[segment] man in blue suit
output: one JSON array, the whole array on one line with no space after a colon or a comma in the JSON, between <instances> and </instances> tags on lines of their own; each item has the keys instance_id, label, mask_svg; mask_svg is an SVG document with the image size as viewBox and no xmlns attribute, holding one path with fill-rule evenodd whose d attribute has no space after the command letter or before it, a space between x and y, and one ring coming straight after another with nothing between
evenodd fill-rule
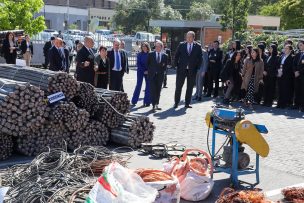
<instances>
[{"instance_id":1,"label":"man in blue suit","mask_svg":"<svg viewBox=\"0 0 304 203\"><path fill-rule=\"evenodd\" d=\"M66 69L66 60L63 48L63 41L61 38L57 38L56 37L54 46L49 50L49 64L50 62L49 70L56 71L65 71Z\"/></svg>"}]
</instances>

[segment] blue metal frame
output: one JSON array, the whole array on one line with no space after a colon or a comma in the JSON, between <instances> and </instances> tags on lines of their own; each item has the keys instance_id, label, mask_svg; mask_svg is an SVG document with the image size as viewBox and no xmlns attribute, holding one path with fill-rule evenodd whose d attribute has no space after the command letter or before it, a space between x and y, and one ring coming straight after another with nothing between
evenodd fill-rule
<instances>
[{"instance_id":1,"label":"blue metal frame","mask_svg":"<svg viewBox=\"0 0 304 203\"><path fill-rule=\"evenodd\" d=\"M239 143L234 132L228 132L220 129L216 129L216 124L213 128L212 139L212 152L213 162L215 173L218 172L223 172L229 174L230 174L231 181L234 187L239 187L239 181L238 176L252 174L256 174L256 183L255 183L251 185L256 185L260 183L259 174L259 156L256 152L256 164L254 169L250 168L242 170L238 170L238 151ZM214 161L215 152L216 140L216 134L218 134L226 136L232 136L232 151L233 149L232 156L232 166L231 168L217 167L215 166ZM265 129L267 128L264 125Z\"/></svg>"}]
</instances>

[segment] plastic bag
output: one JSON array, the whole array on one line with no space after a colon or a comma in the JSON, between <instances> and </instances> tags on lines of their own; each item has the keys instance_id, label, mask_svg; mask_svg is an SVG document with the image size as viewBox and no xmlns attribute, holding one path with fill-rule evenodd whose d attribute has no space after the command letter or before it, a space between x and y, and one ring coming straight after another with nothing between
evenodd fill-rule
<instances>
[{"instance_id":1,"label":"plastic bag","mask_svg":"<svg viewBox=\"0 0 304 203\"><path fill-rule=\"evenodd\" d=\"M164 170L172 175L177 177L179 181L181 189L181 198L191 201L198 201L206 199L209 195L213 188L214 183L210 176L213 172L213 168L211 158L209 154L202 150L196 149L187 149L183 154L183 155L180 159L176 157L171 160L170 162L163 164ZM194 157L190 158L189 156L190 152L197 152L201 155L204 155L204 157Z\"/></svg>"},{"instance_id":2,"label":"plastic bag","mask_svg":"<svg viewBox=\"0 0 304 203\"><path fill-rule=\"evenodd\" d=\"M117 163L112 163L105 168L104 172L101 177L99 177L97 182L92 189L89 194L87 200L86 198L86 203L150 203L154 202L158 193L157 190L151 187L144 183L140 176Z\"/></svg>"},{"instance_id":3,"label":"plastic bag","mask_svg":"<svg viewBox=\"0 0 304 203\"><path fill-rule=\"evenodd\" d=\"M209 177L205 176L201 176L194 172L191 171L187 173L187 174L183 181L180 183L181 191L181 197L186 200L191 201L200 201L206 199L212 191L214 184L213 180Z\"/></svg>"},{"instance_id":4,"label":"plastic bag","mask_svg":"<svg viewBox=\"0 0 304 203\"><path fill-rule=\"evenodd\" d=\"M174 179L174 180L163 181L153 182L146 182L146 184L158 190L158 194L156 200L153 202L156 203L179 203L180 201L180 185L178 180L175 176Z\"/></svg>"}]
</instances>

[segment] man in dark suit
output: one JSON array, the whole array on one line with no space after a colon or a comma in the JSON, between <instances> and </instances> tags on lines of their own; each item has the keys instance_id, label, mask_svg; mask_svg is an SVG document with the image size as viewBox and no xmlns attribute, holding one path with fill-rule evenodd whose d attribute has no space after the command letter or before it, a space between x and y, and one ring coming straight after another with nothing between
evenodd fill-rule
<instances>
[{"instance_id":1,"label":"man in dark suit","mask_svg":"<svg viewBox=\"0 0 304 203\"><path fill-rule=\"evenodd\" d=\"M94 53L92 49L94 45L94 41L92 37L88 36L87 35L84 39L84 45L78 52L76 58L76 78L78 81L90 83L92 85L94 85L94 80L95 74L94 67L95 63L94 62L94 57L95 59Z\"/></svg>"},{"instance_id":2,"label":"man in dark suit","mask_svg":"<svg viewBox=\"0 0 304 203\"><path fill-rule=\"evenodd\" d=\"M177 108L180 101L181 94L184 83L187 77L187 87L185 101L185 108L192 108L190 105L193 89L196 79L196 75L201 65L202 61L202 50L201 45L194 41L195 37L195 33L193 31L189 31L186 36L186 42L182 42L178 47L175 56L175 67L177 68L176 79L175 102L174 108Z\"/></svg>"},{"instance_id":3,"label":"man in dark suit","mask_svg":"<svg viewBox=\"0 0 304 203\"><path fill-rule=\"evenodd\" d=\"M119 39L115 39L113 43L113 48L110 52L109 50L108 54L107 54L110 61L110 67L111 71L110 76L110 90L121 91L122 91L122 85L124 73L128 71L127 66L127 61L126 56L122 50L120 50L120 43L121 43Z\"/></svg>"},{"instance_id":4,"label":"man in dark suit","mask_svg":"<svg viewBox=\"0 0 304 203\"><path fill-rule=\"evenodd\" d=\"M128 54L126 50L125 49L125 41L121 41L120 48L126 60L126 73L129 74L129 69L128 58ZM121 91L124 92L123 81L122 82L122 86Z\"/></svg>"},{"instance_id":5,"label":"man in dark suit","mask_svg":"<svg viewBox=\"0 0 304 203\"><path fill-rule=\"evenodd\" d=\"M297 53L294 59L294 65L295 83L295 95L294 102L295 108L299 108L300 110L300 111L304 112L304 41L302 38L298 43L299 53Z\"/></svg>"},{"instance_id":6,"label":"man in dark suit","mask_svg":"<svg viewBox=\"0 0 304 203\"><path fill-rule=\"evenodd\" d=\"M66 70L66 60L65 56L64 51L62 48L63 44L63 40L60 38L56 38L55 43L55 44L49 51L49 61L50 63L49 70L56 71L62 71Z\"/></svg>"},{"instance_id":7,"label":"man in dark suit","mask_svg":"<svg viewBox=\"0 0 304 203\"><path fill-rule=\"evenodd\" d=\"M219 77L222 66L222 62L223 54L222 50L219 47L219 41L215 40L213 44L213 50L212 48L209 52L209 59L208 78L208 92L206 96L206 97L210 97L212 93L213 89L213 83L214 81L215 85L213 96L215 99L218 95L219 83Z\"/></svg>"},{"instance_id":8,"label":"man in dark suit","mask_svg":"<svg viewBox=\"0 0 304 203\"><path fill-rule=\"evenodd\" d=\"M65 72L69 73L70 63L70 58L69 60L70 55L70 51L67 46L65 41L63 41L63 48L65 57L66 67Z\"/></svg>"},{"instance_id":9,"label":"man in dark suit","mask_svg":"<svg viewBox=\"0 0 304 203\"><path fill-rule=\"evenodd\" d=\"M159 103L161 90L164 78L164 73L165 73L168 61L168 56L164 53L162 51L163 47L163 43L160 41L156 41L155 46L155 51L152 52L148 54L147 64L148 70L148 78L150 82L150 95L152 103L153 109L153 111L157 110L161 110L162 109L158 107Z\"/></svg>"},{"instance_id":10,"label":"man in dark suit","mask_svg":"<svg viewBox=\"0 0 304 203\"><path fill-rule=\"evenodd\" d=\"M46 42L43 48L43 52L45 59L45 63L43 64L45 69L46 69L49 64L49 51L54 45L55 39L56 38L52 36L50 40L51 41Z\"/></svg>"}]
</instances>

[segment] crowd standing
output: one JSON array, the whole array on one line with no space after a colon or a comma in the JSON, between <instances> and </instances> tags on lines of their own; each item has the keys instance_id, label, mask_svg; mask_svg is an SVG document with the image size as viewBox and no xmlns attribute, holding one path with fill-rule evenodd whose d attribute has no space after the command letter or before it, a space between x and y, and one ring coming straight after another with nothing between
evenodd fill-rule
<instances>
[{"instance_id":1,"label":"crowd standing","mask_svg":"<svg viewBox=\"0 0 304 203\"><path fill-rule=\"evenodd\" d=\"M144 80L145 82L145 93L143 103L144 108L152 105L152 111L161 110L160 103L161 88L167 88L167 75L168 67L176 67L176 82L174 102L173 108L177 108L180 102L182 89L187 78L185 101L185 108L191 108L191 100L203 101L203 97L223 97L223 104L229 104L235 101L242 101L246 107L253 109L253 105L263 105L271 108L275 103L277 108L286 108L297 109L304 112L304 40L298 40L296 45L291 39L285 41L283 50L278 50L278 43L274 41L268 46L263 40L255 47L249 42L242 43L238 40L231 42L225 54L220 47L220 42L216 40L203 49L199 43L195 41L195 32L189 31L186 35L186 41L180 43L172 61L171 52L163 42L156 40L152 51L148 42L141 43L137 57L137 83L131 101L132 105L137 105ZM83 42L76 40L74 47L68 47L60 36L51 37L50 41L46 42L43 48L45 59L44 67L54 71L63 71L68 72L75 54L76 71L75 76L78 81L90 83L96 87L118 91L124 91L123 82L124 73L129 73L128 56L124 46L124 42L118 39L114 40L112 49L108 50L105 46L100 46L96 54L93 50L95 41L89 36L85 37ZM2 49L6 63L14 65L19 51L29 67L33 53L33 45L28 34L23 40L20 36L15 43L13 32L8 32L4 41ZM196 85L196 91L193 98L193 89Z\"/></svg>"}]
</instances>

